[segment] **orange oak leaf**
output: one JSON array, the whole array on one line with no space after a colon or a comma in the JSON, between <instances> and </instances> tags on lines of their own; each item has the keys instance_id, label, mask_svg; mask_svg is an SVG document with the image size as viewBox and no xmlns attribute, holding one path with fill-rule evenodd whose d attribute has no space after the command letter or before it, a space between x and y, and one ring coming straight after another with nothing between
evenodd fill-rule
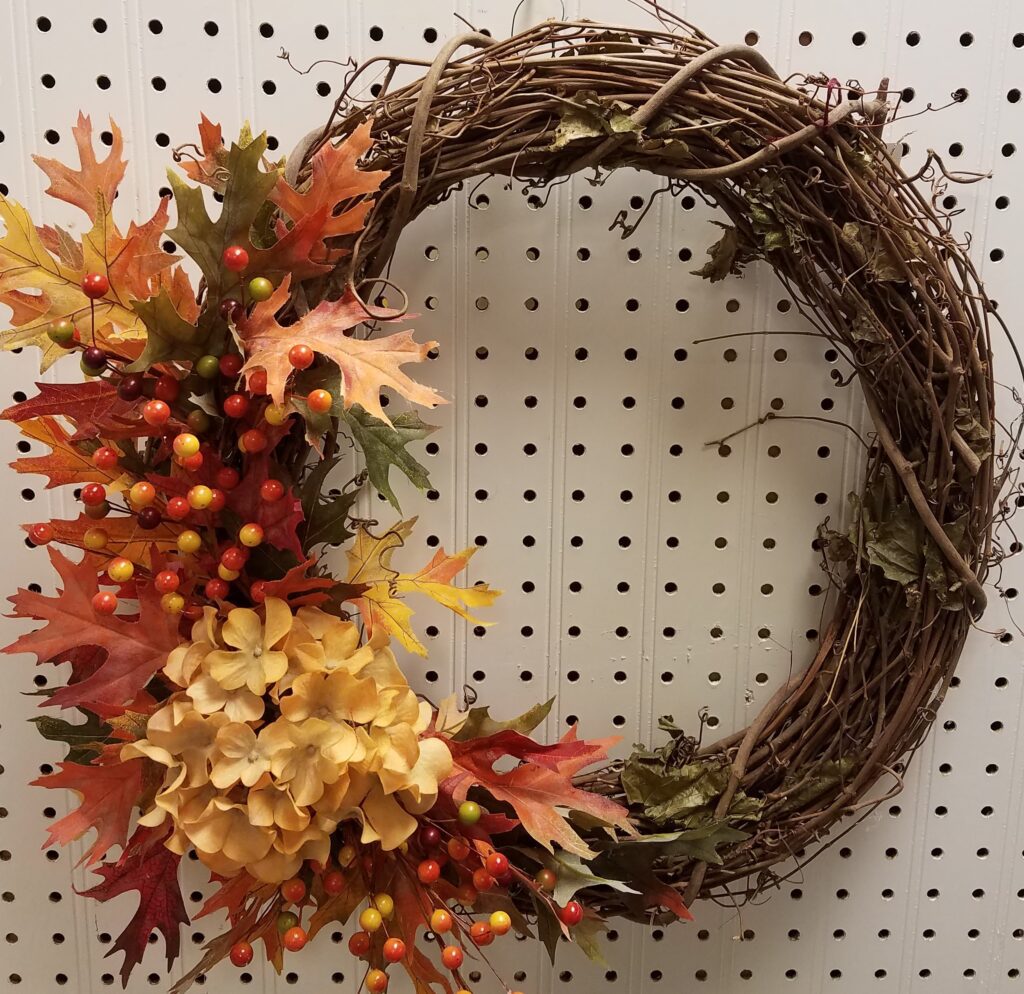
<instances>
[{"instance_id":1,"label":"orange oak leaf","mask_svg":"<svg viewBox=\"0 0 1024 994\"><path fill-rule=\"evenodd\" d=\"M106 955L123 952L125 957L119 974L125 987L133 968L141 962L152 933L158 929L164 936L168 970L180 953L180 925L189 923L189 917L185 909L178 877L180 855L167 849L163 843L169 833L169 826L157 829L140 826L135 831L120 859L115 863L104 864L96 869L104 881L79 894L103 902L132 890L138 891L140 903L133 916Z\"/></svg>"},{"instance_id":2,"label":"orange oak leaf","mask_svg":"<svg viewBox=\"0 0 1024 994\"><path fill-rule=\"evenodd\" d=\"M550 851L554 851L553 843L562 849L592 859L597 855L576 832L559 810L576 810L609 825L631 832L627 810L610 799L574 787L569 776L582 767L607 760L607 746L612 740L590 742L567 737L552 746L541 746L516 731L506 730L492 735L461 743L447 740L453 759L453 773L441 785L441 792L449 796L454 805L462 804L472 786L482 787L496 800L509 805L532 838ZM523 761L509 772L496 772L493 767L497 761L510 756Z\"/></svg>"},{"instance_id":3,"label":"orange oak leaf","mask_svg":"<svg viewBox=\"0 0 1024 994\"><path fill-rule=\"evenodd\" d=\"M93 221L97 216L99 194L101 206L113 204L118 187L124 176L127 162L122 158L123 146L122 134L117 124L110 119L111 148L104 160L98 161L93 148L91 119L80 111L76 125L71 130L79 154L80 168L75 170L55 159L32 155L33 162L49 177L50 185L44 193L81 208Z\"/></svg>"},{"instance_id":4,"label":"orange oak leaf","mask_svg":"<svg viewBox=\"0 0 1024 994\"><path fill-rule=\"evenodd\" d=\"M203 113L198 127L202 158L183 158L179 164L186 175L195 182L208 186L220 193L224 192L229 173L226 167L228 153L223 141L223 134L220 124L214 124Z\"/></svg>"},{"instance_id":5,"label":"orange oak leaf","mask_svg":"<svg viewBox=\"0 0 1024 994\"><path fill-rule=\"evenodd\" d=\"M119 758L121 745L107 745L91 765L61 762L59 771L36 779L31 785L52 788L69 788L80 795L81 803L77 809L49 826L49 835L43 848L57 844L66 845L95 828L96 837L79 862L92 865L100 861L106 852L115 845L124 847L127 841L131 812L143 789L143 768L146 761L138 758L123 762Z\"/></svg>"},{"instance_id":6,"label":"orange oak leaf","mask_svg":"<svg viewBox=\"0 0 1024 994\"><path fill-rule=\"evenodd\" d=\"M234 876L226 878L216 874L211 874L211 883L220 883L219 889L207 899L195 917L200 918L223 909L227 914L229 920L233 922L241 915L245 903L250 894L264 886L243 870Z\"/></svg>"},{"instance_id":7,"label":"orange oak leaf","mask_svg":"<svg viewBox=\"0 0 1024 994\"><path fill-rule=\"evenodd\" d=\"M292 608L321 604L330 599L327 592L338 586L338 582L329 576L307 575L317 564L316 558L310 558L289 569L280 579L266 581L264 589L266 595L286 600Z\"/></svg>"},{"instance_id":8,"label":"orange oak leaf","mask_svg":"<svg viewBox=\"0 0 1024 994\"><path fill-rule=\"evenodd\" d=\"M147 530L140 527L137 516L133 515L109 516L99 521L91 519L83 513L76 519L52 519L50 523L54 531L54 543L85 549L84 534L91 528L101 528L107 535L107 543L102 554L87 553L85 561L92 566L103 568L112 555L121 556L136 564L147 568L151 566L154 548L158 553L170 552L176 548L177 537L187 526L164 519L155 529ZM28 531L31 525L23 525L24 530Z\"/></svg>"},{"instance_id":9,"label":"orange oak leaf","mask_svg":"<svg viewBox=\"0 0 1024 994\"><path fill-rule=\"evenodd\" d=\"M96 702L112 707L123 707L131 703L165 662L168 654L179 643L177 619L161 610L159 595L150 584L139 584L139 614L134 621L118 615L99 615L92 608L92 599L98 589L96 569L87 561L77 564L50 546L50 558L61 579L62 589L53 597L22 589L9 598L14 607L13 616L46 622L42 627L23 635L2 651L8 654L31 652L41 663L81 646L95 646L107 651L106 660L88 678L57 690L49 699L54 706L65 708Z\"/></svg>"},{"instance_id":10,"label":"orange oak leaf","mask_svg":"<svg viewBox=\"0 0 1024 994\"><path fill-rule=\"evenodd\" d=\"M362 323L368 316L360 302L349 293L337 301L325 301L287 328L279 324L275 315L289 298L290 274L267 300L256 304L250 316L239 324L238 329L247 358L242 370L248 380L257 368L267 372L267 390L276 404L283 404L287 379L293 369L288 359L289 348L301 342L335 362L341 371L344 408L360 404L368 413L391 426L380 402L380 389L387 386L415 403L428 407L448 402L432 388L414 382L398 368L403 364L424 361L436 342L416 344L409 330L381 338L363 340L345 336L344 332ZM385 321L399 311L384 309Z\"/></svg>"},{"instance_id":11,"label":"orange oak leaf","mask_svg":"<svg viewBox=\"0 0 1024 994\"><path fill-rule=\"evenodd\" d=\"M323 241L328 238L355 233L362 229L373 202L369 197L377 192L388 175L387 171L364 171L357 166L359 161L372 145L371 131L372 121L368 119L338 145L327 143L315 153L311 161L311 174L304 188L300 191L291 186L282 176L268 198L295 222L320 210L326 212L318 233L319 244L313 254L314 261L332 262L346 252L340 249L330 250ZM335 215L334 209L342 203L345 208ZM283 221L279 226L278 235L284 235Z\"/></svg>"},{"instance_id":12,"label":"orange oak leaf","mask_svg":"<svg viewBox=\"0 0 1024 994\"><path fill-rule=\"evenodd\" d=\"M18 458L9 465L19 473L30 473L48 476L47 489L68 484L80 485L87 482L113 484L121 475L117 466L111 471L99 469L92 461L91 452L95 445L87 448L71 441L67 432L53 417L44 416L17 423L24 436L49 446L52 451L47 455Z\"/></svg>"}]
</instances>

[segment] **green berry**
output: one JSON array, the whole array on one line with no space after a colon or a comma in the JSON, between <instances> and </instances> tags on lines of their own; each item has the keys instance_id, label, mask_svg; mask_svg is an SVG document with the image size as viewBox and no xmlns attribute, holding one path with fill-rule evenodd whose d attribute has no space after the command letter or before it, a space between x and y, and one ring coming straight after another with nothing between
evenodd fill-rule
<instances>
[{"instance_id":1,"label":"green berry","mask_svg":"<svg viewBox=\"0 0 1024 994\"><path fill-rule=\"evenodd\" d=\"M298 925L299 920L296 914L290 911L279 913L277 920L277 928L281 934Z\"/></svg>"},{"instance_id":2,"label":"green berry","mask_svg":"<svg viewBox=\"0 0 1024 994\"><path fill-rule=\"evenodd\" d=\"M274 290L273 284L267 279L263 277L256 277L249 282L248 287L251 298L255 301L259 302L267 300L272 294Z\"/></svg>"},{"instance_id":3,"label":"green berry","mask_svg":"<svg viewBox=\"0 0 1024 994\"><path fill-rule=\"evenodd\" d=\"M219 374L219 357L210 354L200 357L195 364L195 371L202 379L215 379Z\"/></svg>"},{"instance_id":4,"label":"green berry","mask_svg":"<svg viewBox=\"0 0 1024 994\"><path fill-rule=\"evenodd\" d=\"M210 429L211 420L208 414L204 411L198 408L189 413L187 420L187 424L192 431L198 434L203 434Z\"/></svg>"},{"instance_id":5,"label":"green berry","mask_svg":"<svg viewBox=\"0 0 1024 994\"><path fill-rule=\"evenodd\" d=\"M469 826L474 825L479 822L482 814L481 808L476 802L470 801L465 801L460 806L458 812L459 821L463 824Z\"/></svg>"},{"instance_id":6,"label":"green berry","mask_svg":"<svg viewBox=\"0 0 1024 994\"><path fill-rule=\"evenodd\" d=\"M63 345L68 343L73 339L75 330L73 322L67 318L62 318L52 323L48 329L47 334L51 341L57 344Z\"/></svg>"}]
</instances>

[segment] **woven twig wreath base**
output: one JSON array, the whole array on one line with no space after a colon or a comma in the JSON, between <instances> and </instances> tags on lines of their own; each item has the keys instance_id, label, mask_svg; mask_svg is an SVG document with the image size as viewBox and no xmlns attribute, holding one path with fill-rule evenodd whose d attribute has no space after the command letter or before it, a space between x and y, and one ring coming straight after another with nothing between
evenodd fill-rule
<instances>
[{"instance_id":1,"label":"woven twig wreath base","mask_svg":"<svg viewBox=\"0 0 1024 994\"><path fill-rule=\"evenodd\" d=\"M378 59L353 71L330 122L296 149L292 169L302 169L314 150L371 117L375 143L369 167L393 171L345 267L301 291L309 303L380 275L408 222L472 178L497 172L536 187L577 172L596 178L603 171L628 165L697 189L732 221L704 274L721 279L754 259L768 262L808 320L854 365L874 427L860 499L847 534L822 533L836 605L811 662L773 694L749 727L699 750L680 748L676 762L730 763L729 781L714 813L725 819L738 792L763 801L762 815L747 840L725 849L722 866L678 858L655 869L690 901L715 894L751 895L775 883L774 865L814 847L840 819L881 802L864 798L883 775L898 793L907 759L925 738L945 694L972 621L985 609L984 575L999 553L992 539L1003 479L994 449L995 425L989 323L998 320L970 261L929 194L901 170L879 135L888 111L883 96L838 90L822 78L783 83L759 53L743 45L717 46L689 24L665 21L664 30L637 30L590 23L546 23L502 42L471 32L447 43L421 80L390 93L387 86L402 59ZM624 798L618 767L580 779L586 788ZM347 95L385 68L384 93L365 107ZM604 913L622 912L614 893L596 890L584 898ZM929 170L951 179L936 159Z\"/></svg>"}]
</instances>

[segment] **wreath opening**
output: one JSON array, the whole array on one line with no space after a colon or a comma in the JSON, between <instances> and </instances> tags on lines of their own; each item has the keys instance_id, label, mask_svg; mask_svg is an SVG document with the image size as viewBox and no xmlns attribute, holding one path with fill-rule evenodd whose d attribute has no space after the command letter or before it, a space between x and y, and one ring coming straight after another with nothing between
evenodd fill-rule
<instances>
[{"instance_id":1,"label":"wreath opening","mask_svg":"<svg viewBox=\"0 0 1024 994\"><path fill-rule=\"evenodd\" d=\"M111 210L124 169L116 125L107 159L96 161L89 119L78 119L79 170L38 157L53 195L85 211L94 229L80 242L1 198L0 298L14 313L4 347L40 346L44 368L65 354L79 355L85 384L39 384L40 394L2 413L53 453L17 461L14 468L80 487L81 515L26 527L32 544L83 549L79 563L51 548L62 589L56 598L23 589L11 598L15 615L44 623L6 649L69 665L69 679L42 703L85 713L85 725L41 716L39 731L72 747L60 770L36 783L79 791L81 807L51 827L51 842L98 834L84 857L104 878L86 893L101 901L135 888L144 900L117 942L125 982L157 928L173 961L185 912L177 879L179 858L191 848L221 886L202 911L227 910L230 926L174 989L180 992L224 957L247 967L258 939L277 968L329 922L359 920L348 948L367 965L366 988L382 994L392 965L404 965L421 989L465 990L462 962L508 932L537 929L552 955L562 934L589 948L609 916L654 923L684 917L699 897L750 897L778 884L778 863L827 843L836 823L882 803L872 790L883 775L895 782L934 721L970 628L985 608L984 578L1003 553L994 537L1021 429L998 448L989 329L1003 326L964 248L919 181L955 180L936 157L908 178L882 139L887 96L820 77L780 78L753 48L721 45L655 7L663 26L654 30L551 21L501 42L474 31L447 42L421 79L391 91L401 59L386 59L380 95L364 106L352 94L379 59L352 69L330 119L281 163L268 162L266 137L245 132L228 148L219 127L202 118L199 143L174 154L191 184L171 173L178 226L167 233L203 273L198 286L157 247L168 220L166 199L150 221L121 233ZM427 473L406 448L432 431L413 411L387 416L379 392L386 387L423 408L445 401L399 368L426 358L432 345L388 328L407 313L384 298L400 291L384 274L405 226L474 178L500 173L532 190L580 173L594 182L623 166L662 176L676 195L691 187L729 218L699 274L715 282L767 262L806 319L854 368L872 421L863 483L843 531L821 526L817 541L834 588L834 609L810 662L775 691L749 726L707 745L665 719L663 741L612 764L606 740L534 741L551 701L507 722L450 698L435 705L412 691L391 646L426 656L403 598L426 595L471 621L499 595L485 583L461 588L453 581L476 550L438 554L415 570L401 560L413 521L386 528L356 516L356 495L367 482L398 507L388 476L393 467L426 490ZM367 468L335 492L326 487L343 436L361 449ZM332 577L321 558L327 546L345 545L348 574ZM440 949L440 968L416 942L425 930ZM201 185L220 195L213 218Z\"/></svg>"}]
</instances>

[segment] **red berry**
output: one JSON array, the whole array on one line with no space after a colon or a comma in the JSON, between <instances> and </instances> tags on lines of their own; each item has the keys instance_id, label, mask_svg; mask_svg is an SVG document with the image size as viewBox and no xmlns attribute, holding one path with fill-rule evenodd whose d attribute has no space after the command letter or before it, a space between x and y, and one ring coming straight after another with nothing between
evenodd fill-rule
<instances>
[{"instance_id":1,"label":"red berry","mask_svg":"<svg viewBox=\"0 0 1024 994\"><path fill-rule=\"evenodd\" d=\"M204 587L205 595L211 600L222 600L226 598L229 592L229 584L218 577L207 581Z\"/></svg>"},{"instance_id":2,"label":"red berry","mask_svg":"<svg viewBox=\"0 0 1024 994\"><path fill-rule=\"evenodd\" d=\"M253 602L258 604L264 602L266 595L265 591L266 585L266 581L262 580L257 580L250 585L250 595Z\"/></svg>"},{"instance_id":3,"label":"red berry","mask_svg":"<svg viewBox=\"0 0 1024 994\"><path fill-rule=\"evenodd\" d=\"M191 510L187 500L179 495L168 499L166 506L166 514L169 519L176 521L180 521L187 517Z\"/></svg>"},{"instance_id":4,"label":"red berry","mask_svg":"<svg viewBox=\"0 0 1024 994\"><path fill-rule=\"evenodd\" d=\"M273 503L279 500L284 496L285 490L284 486L279 480L273 479L267 479L261 484L260 493L262 500L269 503Z\"/></svg>"},{"instance_id":5,"label":"red berry","mask_svg":"<svg viewBox=\"0 0 1024 994\"><path fill-rule=\"evenodd\" d=\"M491 944L495 938L489 922L483 921L478 921L471 924L470 934L473 942L478 946L486 946Z\"/></svg>"},{"instance_id":6,"label":"red berry","mask_svg":"<svg viewBox=\"0 0 1024 994\"><path fill-rule=\"evenodd\" d=\"M337 870L329 871L324 877L322 882L324 890L328 895L333 896L343 892L345 885L345 878L344 874ZM252 588L250 588L250 593L252 596ZM257 585L253 584L254 588Z\"/></svg>"},{"instance_id":7,"label":"red berry","mask_svg":"<svg viewBox=\"0 0 1024 994\"><path fill-rule=\"evenodd\" d=\"M214 487L211 491L211 501L206 510L212 514L219 513L226 506L226 495L222 489Z\"/></svg>"},{"instance_id":8,"label":"red berry","mask_svg":"<svg viewBox=\"0 0 1024 994\"><path fill-rule=\"evenodd\" d=\"M431 825L427 825L422 828L420 832L420 843L423 848L428 850L436 848L440 844L441 836L439 829L435 826Z\"/></svg>"},{"instance_id":9,"label":"red berry","mask_svg":"<svg viewBox=\"0 0 1024 994\"><path fill-rule=\"evenodd\" d=\"M99 591L92 599L92 606L95 612L102 615L111 615L116 611L118 604L118 598L114 593L107 591Z\"/></svg>"},{"instance_id":10,"label":"red berry","mask_svg":"<svg viewBox=\"0 0 1024 994\"><path fill-rule=\"evenodd\" d=\"M164 570L156 574L154 581L154 585L157 591L162 594L176 592L180 584L180 578L177 572L170 570Z\"/></svg>"},{"instance_id":11,"label":"red berry","mask_svg":"<svg viewBox=\"0 0 1024 994\"><path fill-rule=\"evenodd\" d=\"M81 282L81 288L86 297L93 299L97 299L102 297L109 291L109 281L106 275L99 273L91 272L85 274Z\"/></svg>"},{"instance_id":12,"label":"red berry","mask_svg":"<svg viewBox=\"0 0 1024 994\"><path fill-rule=\"evenodd\" d=\"M448 841L447 850L450 857L457 862L464 861L470 854L471 848L462 838L454 837Z\"/></svg>"},{"instance_id":13,"label":"red berry","mask_svg":"<svg viewBox=\"0 0 1024 994\"><path fill-rule=\"evenodd\" d=\"M309 346L302 344L296 344L289 349L288 358L290 363L295 369L303 370L309 367L312 363L315 357L315 353Z\"/></svg>"},{"instance_id":14,"label":"red berry","mask_svg":"<svg viewBox=\"0 0 1024 994\"><path fill-rule=\"evenodd\" d=\"M143 417L146 422L152 426L157 427L161 427L169 420L171 412L169 406L164 401L157 399L146 402L143 408Z\"/></svg>"},{"instance_id":15,"label":"red berry","mask_svg":"<svg viewBox=\"0 0 1024 994\"><path fill-rule=\"evenodd\" d=\"M330 411L333 403L333 397L328 391L321 389L317 389L310 392L307 396L306 401L309 408L312 412L319 414L325 414Z\"/></svg>"},{"instance_id":16,"label":"red berry","mask_svg":"<svg viewBox=\"0 0 1024 994\"><path fill-rule=\"evenodd\" d=\"M497 878L506 874L510 868L508 859L501 853L495 852L488 855L485 862L485 866L488 873Z\"/></svg>"},{"instance_id":17,"label":"red berry","mask_svg":"<svg viewBox=\"0 0 1024 994\"><path fill-rule=\"evenodd\" d=\"M173 403L178 399L181 389L180 381L175 377L168 374L163 374L157 380L154 389L154 396L158 399L167 402L168 404Z\"/></svg>"},{"instance_id":18,"label":"red berry","mask_svg":"<svg viewBox=\"0 0 1024 994\"><path fill-rule=\"evenodd\" d=\"M107 362L107 355L104 350L96 346L90 346L82 351L82 361L88 368L96 370L103 369Z\"/></svg>"},{"instance_id":19,"label":"red berry","mask_svg":"<svg viewBox=\"0 0 1024 994\"><path fill-rule=\"evenodd\" d=\"M54 539L54 531L52 527L49 523L38 523L31 526L29 533L30 539L34 545L38 546L47 544Z\"/></svg>"},{"instance_id":20,"label":"red berry","mask_svg":"<svg viewBox=\"0 0 1024 994\"><path fill-rule=\"evenodd\" d=\"M144 378L142 374L132 373L122 377L118 385L118 395L120 399L130 402L139 399L142 395L144 387Z\"/></svg>"},{"instance_id":21,"label":"red berry","mask_svg":"<svg viewBox=\"0 0 1024 994\"><path fill-rule=\"evenodd\" d=\"M459 969L464 961L464 955L461 947L450 945L444 948L442 952L442 961L445 967L452 971Z\"/></svg>"},{"instance_id":22,"label":"red berry","mask_svg":"<svg viewBox=\"0 0 1024 994\"><path fill-rule=\"evenodd\" d=\"M365 980L365 985L370 994L382 994L388 988L388 976L383 970L377 969L371 969L367 974Z\"/></svg>"},{"instance_id":23,"label":"red berry","mask_svg":"<svg viewBox=\"0 0 1024 994\"><path fill-rule=\"evenodd\" d=\"M196 472L203 466L204 458L202 452L197 452L180 460L180 465L189 472Z\"/></svg>"},{"instance_id":24,"label":"red berry","mask_svg":"<svg viewBox=\"0 0 1024 994\"><path fill-rule=\"evenodd\" d=\"M359 931L352 934L348 942L348 948L351 954L357 957L363 957L369 952L371 945L371 936L366 931Z\"/></svg>"},{"instance_id":25,"label":"red berry","mask_svg":"<svg viewBox=\"0 0 1024 994\"><path fill-rule=\"evenodd\" d=\"M405 942L398 938L390 938L384 943L383 950L384 958L391 963L398 963L404 958L406 951L406 946Z\"/></svg>"},{"instance_id":26,"label":"red berry","mask_svg":"<svg viewBox=\"0 0 1024 994\"><path fill-rule=\"evenodd\" d=\"M241 446L246 453L253 454L264 450L267 445L267 438L264 432L258 429L250 429L242 434L240 437Z\"/></svg>"},{"instance_id":27,"label":"red berry","mask_svg":"<svg viewBox=\"0 0 1024 994\"><path fill-rule=\"evenodd\" d=\"M574 926L580 923L584 916L583 908L577 901L569 901L558 913L560 920L567 926Z\"/></svg>"},{"instance_id":28,"label":"red berry","mask_svg":"<svg viewBox=\"0 0 1024 994\"><path fill-rule=\"evenodd\" d=\"M241 272L249 265L249 255L244 247L237 245L231 245L224 250L222 258L226 268L234 272Z\"/></svg>"},{"instance_id":29,"label":"red berry","mask_svg":"<svg viewBox=\"0 0 1024 994\"><path fill-rule=\"evenodd\" d=\"M146 530L152 530L159 526L162 520L162 515L159 509L153 506L148 506L140 509L137 514L137 519L140 527Z\"/></svg>"},{"instance_id":30,"label":"red berry","mask_svg":"<svg viewBox=\"0 0 1024 994\"><path fill-rule=\"evenodd\" d=\"M440 865L434 860L424 860L417 866L417 874L420 882L427 885L435 883L440 878L441 870Z\"/></svg>"},{"instance_id":31,"label":"red berry","mask_svg":"<svg viewBox=\"0 0 1024 994\"><path fill-rule=\"evenodd\" d=\"M249 400L244 394L236 393L227 397L224 401L222 406L225 416L236 419L242 417L247 413L249 406Z\"/></svg>"},{"instance_id":32,"label":"red berry","mask_svg":"<svg viewBox=\"0 0 1024 994\"><path fill-rule=\"evenodd\" d=\"M236 943L232 946L229 954L231 963L235 966L241 968L247 966L252 962L254 954L253 948L250 943L243 940Z\"/></svg>"},{"instance_id":33,"label":"red berry","mask_svg":"<svg viewBox=\"0 0 1024 994\"><path fill-rule=\"evenodd\" d=\"M232 378L237 377L243 364L241 356L236 353L229 352L221 356L219 360L219 368L222 375L227 378Z\"/></svg>"},{"instance_id":34,"label":"red berry","mask_svg":"<svg viewBox=\"0 0 1024 994\"><path fill-rule=\"evenodd\" d=\"M280 890L282 897L287 901L294 904L300 903L306 895L306 885L300 878L293 878L282 883Z\"/></svg>"},{"instance_id":35,"label":"red berry","mask_svg":"<svg viewBox=\"0 0 1024 994\"><path fill-rule=\"evenodd\" d=\"M282 944L288 951L295 952L299 951L306 945L308 938L306 931L301 926L293 926L284 933L281 939Z\"/></svg>"},{"instance_id":36,"label":"red berry","mask_svg":"<svg viewBox=\"0 0 1024 994\"><path fill-rule=\"evenodd\" d=\"M88 506L100 506L106 499L106 492L105 487L101 484L95 483L89 483L82 487L81 494L82 503Z\"/></svg>"},{"instance_id":37,"label":"red berry","mask_svg":"<svg viewBox=\"0 0 1024 994\"><path fill-rule=\"evenodd\" d=\"M238 471L230 467L223 467L217 473L215 477L216 486L225 490L232 490L240 483L240 476Z\"/></svg>"},{"instance_id":38,"label":"red berry","mask_svg":"<svg viewBox=\"0 0 1024 994\"><path fill-rule=\"evenodd\" d=\"M115 467L118 463L120 455L114 448L103 446L95 450L92 457L93 462L96 467L102 470L109 470Z\"/></svg>"},{"instance_id":39,"label":"red berry","mask_svg":"<svg viewBox=\"0 0 1024 994\"><path fill-rule=\"evenodd\" d=\"M220 562L228 569L234 571L238 571L243 568L248 558L248 554L245 550L235 546L230 546L223 551L220 558Z\"/></svg>"},{"instance_id":40,"label":"red berry","mask_svg":"<svg viewBox=\"0 0 1024 994\"><path fill-rule=\"evenodd\" d=\"M250 393L254 395L265 395L267 392L267 385L268 381L266 371L262 369L255 369L249 375L247 381L247 387Z\"/></svg>"},{"instance_id":41,"label":"red berry","mask_svg":"<svg viewBox=\"0 0 1024 994\"><path fill-rule=\"evenodd\" d=\"M493 888L496 882L492 876L483 868L474 871L472 879L473 887L479 892L485 892Z\"/></svg>"}]
</instances>

